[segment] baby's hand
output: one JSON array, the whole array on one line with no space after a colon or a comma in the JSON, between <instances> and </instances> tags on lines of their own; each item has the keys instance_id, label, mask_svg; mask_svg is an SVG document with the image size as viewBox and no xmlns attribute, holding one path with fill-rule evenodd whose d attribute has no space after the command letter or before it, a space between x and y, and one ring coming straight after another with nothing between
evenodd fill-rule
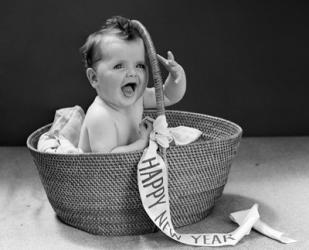
<instances>
[{"instance_id":1,"label":"baby's hand","mask_svg":"<svg viewBox=\"0 0 309 250\"><path fill-rule=\"evenodd\" d=\"M167 59L158 54L157 55L159 62L167 69L165 70L169 71L168 81L170 77L172 81L177 84L183 81L185 81L185 74L184 70L181 65L176 62L174 58L174 56L171 51L168 51L168 55Z\"/></svg>"},{"instance_id":2,"label":"baby's hand","mask_svg":"<svg viewBox=\"0 0 309 250\"><path fill-rule=\"evenodd\" d=\"M148 142L151 131L152 133L153 127L152 122L146 118L145 119L144 118L139 126L140 128L141 139L146 141Z\"/></svg>"}]
</instances>

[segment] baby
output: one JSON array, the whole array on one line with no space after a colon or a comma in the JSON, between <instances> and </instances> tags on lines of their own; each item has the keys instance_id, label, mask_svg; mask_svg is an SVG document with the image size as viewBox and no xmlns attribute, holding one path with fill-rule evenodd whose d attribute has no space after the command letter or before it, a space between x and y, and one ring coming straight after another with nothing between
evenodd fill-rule
<instances>
[{"instance_id":1,"label":"baby","mask_svg":"<svg viewBox=\"0 0 309 250\"><path fill-rule=\"evenodd\" d=\"M85 152L99 152L104 153L115 152L126 152L140 150L146 147L152 130L152 123L146 119L142 120L143 108L156 108L155 92L154 88L147 88L148 78L149 74L146 59L146 53L143 41L128 19L118 16L107 20L105 26L100 30L90 35L81 49L84 57L87 77L90 83L97 93L97 95L95 99L88 109L82 126L79 143L79 147ZM172 53L168 52L167 59L158 54L158 60L170 72L163 87L164 93L164 104L167 106L174 104L181 100L186 90L186 77L183 68L175 61Z\"/></svg>"}]
</instances>

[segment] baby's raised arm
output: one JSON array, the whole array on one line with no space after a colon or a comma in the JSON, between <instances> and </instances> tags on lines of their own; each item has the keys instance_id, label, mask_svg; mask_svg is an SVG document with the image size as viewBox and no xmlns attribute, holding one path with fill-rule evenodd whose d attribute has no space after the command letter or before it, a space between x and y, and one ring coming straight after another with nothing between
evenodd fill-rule
<instances>
[{"instance_id":1,"label":"baby's raised arm","mask_svg":"<svg viewBox=\"0 0 309 250\"><path fill-rule=\"evenodd\" d=\"M169 106L174 104L180 101L184 95L186 90L186 77L185 72L181 65L176 62L172 53L169 50L167 59L159 55L158 54L158 59L161 64L168 70L169 74L167 78L163 87L164 97L164 105ZM146 88L144 95L144 108L156 108L155 90L154 88Z\"/></svg>"}]
</instances>

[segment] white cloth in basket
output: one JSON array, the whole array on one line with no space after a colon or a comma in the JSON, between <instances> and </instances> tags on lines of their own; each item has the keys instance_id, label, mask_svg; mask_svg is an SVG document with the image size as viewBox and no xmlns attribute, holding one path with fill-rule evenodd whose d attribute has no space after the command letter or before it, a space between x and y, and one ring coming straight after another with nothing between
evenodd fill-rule
<instances>
[{"instance_id":1,"label":"white cloth in basket","mask_svg":"<svg viewBox=\"0 0 309 250\"><path fill-rule=\"evenodd\" d=\"M57 110L55 116L53 123L49 131L41 135L39 139L37 149L42 152L59 153L82 153L82 150L77 147L79 139L81 127L85 116L83 109L79 106L75 106L73 107L65 108Z\"/></svg>"}]
</instances>

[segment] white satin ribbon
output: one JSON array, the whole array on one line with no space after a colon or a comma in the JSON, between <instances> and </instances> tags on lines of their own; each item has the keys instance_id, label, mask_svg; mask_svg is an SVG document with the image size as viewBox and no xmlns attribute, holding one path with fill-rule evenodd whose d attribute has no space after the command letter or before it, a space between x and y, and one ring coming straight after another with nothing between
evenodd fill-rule
<instances>
[{"instance_id":1,"label":"white satin ribbon","mask_svg":"<svg viewBox=\"0 0 309 250\"><path fill-rule=\"evenodd\" d=\"M155 142L161 146L165 148L169 147L170 143L174 142L176 146L177 145L185 145L190 143L196 140L202 135L201 131L197 129L184 126L180 126L173 128L168 128L168 124L167 124L165 115L163 115L156 117L158 118L154 120L150 118L145 118L153 121L153 130L150 135L150 140Z\"/></svg>"},{"instance_id":2,"label":"white satin ribbon","mask_svg":"<svg viewBox=\"0 0 309 250\"><path fill-rule=\"evenodd\" d=\"M143 206L146 212L156 226L165 234L169 237L177 241L188 245L199 246L218 246L235 245L246 235L250 233L252 227L258 228L261 223L257 204L253 205L251 209L243 211L241 211L241 214L233 213L230 217L239 224L239 227L229 233L194 234L181 234L176 232L172 224L170 212L168 189L168 179L167 168L162 158L157 152L158 144L166 148L170 145L168 144L176 138L172 136L171 129L168 129L165 116L159 116L154 122L154 130L151 134L149 143L149 147L145 149L138 166L138 186ZM295 241L284 242L286 243L290 243Z\"/></svg>"},{"instance_id":3,"label":"white satin ribbon","mask_svg":"<svg viewBox=\"0 0 309 250\"><path fill-rule=\"evenodd\" d=\"M289 243L293 243L297 241L284 235L284 233L278 231L272 228L260 219L259 218L253 226L253 229L265 235L282 243L288 244ZM241 225L243 222L247 213L248 213L248 210L243 210L241 211L235 212L230 214L230 218L231 220L239 225Z\"/></svg>"}]
</instances>

